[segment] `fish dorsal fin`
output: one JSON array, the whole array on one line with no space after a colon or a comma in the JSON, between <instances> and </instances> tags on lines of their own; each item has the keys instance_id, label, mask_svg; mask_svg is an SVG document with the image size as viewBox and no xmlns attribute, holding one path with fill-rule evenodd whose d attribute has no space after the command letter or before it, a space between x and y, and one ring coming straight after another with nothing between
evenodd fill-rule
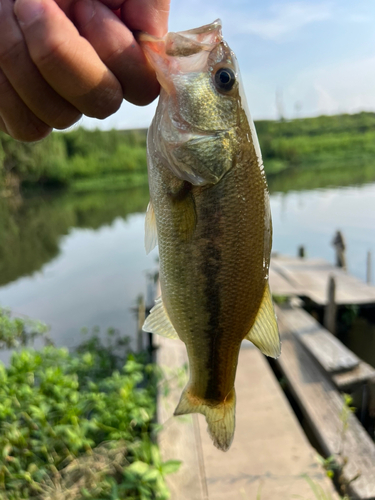
<instances>
[{"instance_id":1,"label":"fish dorsal fin","mask_svg":"<svg viewBox=\"0 0 375 500\"><path fill-rule=\"evenodd\" d=\"M156 246L158 242L155 213L151 200L148 205L146 214L145 223L145 244L146 254L149 254Z\"/></svg>"},{"instance_id":2,"label":"fish dorsal fin","mask_svg":"<svg viewBox=\"0 0 375 500\"><path fill-rule=\"evenodd\" d=\"M161 296L155 302L154 306L151 310L149 315L146 319L144 324L142 328L144 330L142 331L158 334L167 338L175 339L179 338L177 333L172 324L165 308Z\"/></svg>"},{"instance_id":3,"label":"fish dorsal fin","mask_svg":"<svg viewBox=\"0 0 375 500\"><path fill-rule=\"evenodd\" d=\"M254 323L251 329L245 338L250 341L266 355L275 358L279 356L281 352L281 346L277 322L269 286L267 283L261 305Z\"/></svg>"}]
</instances>

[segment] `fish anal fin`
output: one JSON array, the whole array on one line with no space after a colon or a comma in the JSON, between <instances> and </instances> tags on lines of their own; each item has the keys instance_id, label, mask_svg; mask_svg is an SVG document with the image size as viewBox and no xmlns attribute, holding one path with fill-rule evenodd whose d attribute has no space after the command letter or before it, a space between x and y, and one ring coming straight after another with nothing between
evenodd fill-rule
<instances>
[{"instance_id":1,"label":"fish anal fin","mask_svg":"<svg viewBox=\"0 0 375 500\"><path fill-rule=\"evenodd\" d=\"M276 316L274 310L271 293L267 283L261 304L253 326L245 338L250 341L266 355L275 358L279 357L281 350L281 346L277 322Z\"/></svg>"},{"instance_id":2,"label":"fish anal fin","mask_svg":"<svg viewBox=\"0 0 375 500\"><path fill-rule=\"evenodd\" d=\"M155 213L151 200L148 205L146 214L145 223L145 244L146 254L149 254L156 246L158 242Z\"/></svg>"},{"instance_id":3,"label":"fish anal fin","mask_svg":"<svg viewBox=\"0 0 375 500\"><path fill-rule=\"evenodd\" d=\"M200 413L204 415L208 425L207 430L215 446L222 451L227 451L230 447L233 440L235 428L235 415L236 397L234 387L229 393L225 401L215 404L198 397L194 396L188 386L184 390L182 394L178 405L174 413L175 416L193 413Z\"/></svg>"},{"instance_id":4,"label":"fish anal fin","mask_svg":"<svg viewBox=\"0 0 375 500\"><path fill-rule=\"evenodd\" d=\"M167 338L174 339L179 339L178 335L170 320L167 312L165 308L161 297L156 299L154 307L151 310L142 327L143 331L158 334Z\"/></svg>"}]
</instances>

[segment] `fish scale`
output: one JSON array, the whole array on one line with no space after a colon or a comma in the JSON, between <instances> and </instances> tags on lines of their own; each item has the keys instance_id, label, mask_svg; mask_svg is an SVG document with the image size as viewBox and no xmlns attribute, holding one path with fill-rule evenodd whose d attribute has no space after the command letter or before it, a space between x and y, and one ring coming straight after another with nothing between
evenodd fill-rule
<instances>
[{"instance_id":1,"label":"fish scale","mask_svg":"<svg viewBox=\"0 0 375 500\"><path fill-rule=\"evenodd\" d=\"M161 296L144 324L144 330L179 339L185 343L189 361L189 380L174 414L201 413L206 417L209 433L216 447L226 451L232 442L235 426L235 377L240 346L244 338L249 339L266 354L276 357L280 354L279 335L268 284L268 273L271 245L271 224L267 186L254 127L248 113L235 56L221 37L221 23L217 22L190 32L172 33L161 39L142 34L140 41L150 62L154 67L162 88L156 113L148 135L148 167L151 202L146 216L146 249L150 251L157 237L159 247Z\"/></svg>"}]
</instances>

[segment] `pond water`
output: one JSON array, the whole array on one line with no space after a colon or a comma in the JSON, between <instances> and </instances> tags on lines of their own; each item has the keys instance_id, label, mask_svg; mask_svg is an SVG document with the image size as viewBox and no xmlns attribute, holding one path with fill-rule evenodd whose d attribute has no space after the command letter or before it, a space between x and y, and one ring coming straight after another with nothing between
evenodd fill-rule
<instances>
[{"instance_id":1,"label":"pond water","mask_svg":"<svg viewBox=\"0 0 375 500\"><path fill-rule=\"evenodd\" d=\"M143 245L144 229L144 212L148 202L148 189L144 188L123 192L76 194L58 194L0 203L0 304L11 308L14 313L42 320L51 326L51 336L57 345L74 346L81 341L80 328L98 326L103 330L113 326L130 337L135 338L136 322L131 307L135 306L138 295L146 293L146 272L155 270L157 266L157 249L146 257ZM295 255L299 245L305 245L309 257L322 257L333 262L335 253L330 243L337 228L344 233L348 247L347 258L350 272L364 280L365 276L367 250L371 250L375 259L375 183L359 186L293 191L271 194L274 229L273 251Z\"/></svg>"}]
</instances>

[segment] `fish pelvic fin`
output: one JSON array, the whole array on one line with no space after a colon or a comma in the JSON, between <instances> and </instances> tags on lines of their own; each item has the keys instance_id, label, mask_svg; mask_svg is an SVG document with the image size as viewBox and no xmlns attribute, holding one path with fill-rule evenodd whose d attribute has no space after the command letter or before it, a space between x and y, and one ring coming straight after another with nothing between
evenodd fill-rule
<instances>
[{"instance_id":1,"label":"fish pelvic fin","mask_svg":"<svg viewBox=\"0 0 375 500\"><path fill-rule=\"evenodd\" d=\"M235 416L236 396L234 387L228 394L224 401L215 404L202 398L194 396L188 386L184 390L181 396L180 401L174 413L175 416L193 413L201 413L206 417L206 421L208 425L207 430L215 446L222 451L227 451L230 447L233 440L235 428Z\"/></svg>"},{"instance_id":2,"label":"fish pelvic fin","mask_svg":"<svg viewBox=\"0 0 375 500\"><path fill-rule=\"evenodd\" d=\"M170 320L167 312L163 303L162 297L159 297L155 302L154 306L151 310L144 323L142 329L143 331L161 335L167 338L174 339L179 339L178 335Z\"/></svg>"},{"instance_id":3,"label":"fish pelvic fin","mask_svg":"<svg viewBox=\"0 0 375 500\"><path fill-rule=\"evenodd\" d=\"M254 323L251 329L245 338L253 343L256 347L260 349L262 353L270 357L277 358L280 356L281 350L281 345L278 328L276 316L273 305L269 284L267 284L265 288L264 296Z\"/></svg>"}]
</instances>

